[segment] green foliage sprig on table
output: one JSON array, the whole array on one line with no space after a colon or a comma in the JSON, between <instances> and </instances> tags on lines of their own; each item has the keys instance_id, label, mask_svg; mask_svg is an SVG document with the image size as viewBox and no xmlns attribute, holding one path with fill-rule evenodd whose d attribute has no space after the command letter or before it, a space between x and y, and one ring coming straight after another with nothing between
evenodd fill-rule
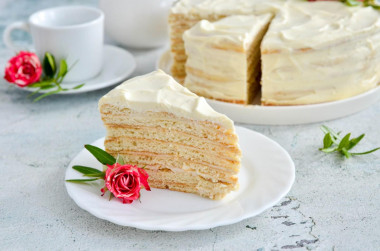
<instances>
[{"instance_id":1,"label":"green foliage sprig on table","mask_svg":"<svg viewBox=\"0 0 380 251\"><path fill-rule=\"evenodd\" d=\"M44 57L42 64L44 75L40 81L27 86L27 87L36 88L38 89L28 96L33 96L37 94L42 90L48 90L52 89L52 90L43 94L39 96L32 101L36 102L50 95L70 90L74 90L79 89L84 86L84 83L76 86L72 88L62 88L61 84L66 75L70 69L68 68L66 60L61 59L57 67L56 61L53 55L47 52ZM75 65L71 66L72 67Z\"/></svg>"},{"instance_id":2,"label":"green foliage sprig on table","mask_svg":"<svg viewBox=\"0 0 380 251\"><path fill-rule=\"evenodd\" d=\"M344 137L340 137L341 132L336 133L331 129L324 125L320 128L325 134L323 141L323 147L319 149L321 151L327 153L337 152L343 155L347 158L349 158L355 155L363 155L371 153L376 151L380 149L380 147L368 151L362 152L348 152L353 148L364 138L365 134L361 134L361 135L355 138L350 139L351 135L351 133L346 134Z\"/></svg>"}]
</instances>

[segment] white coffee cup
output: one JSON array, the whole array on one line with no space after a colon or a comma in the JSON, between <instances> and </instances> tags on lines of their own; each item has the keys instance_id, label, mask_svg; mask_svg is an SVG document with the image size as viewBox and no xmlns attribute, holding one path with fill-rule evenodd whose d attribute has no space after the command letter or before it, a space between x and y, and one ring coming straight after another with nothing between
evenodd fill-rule
<instances>
[{"instance_id":1,"label":"white coffee cup","mask_svg":"<svg viewBox=\"0 0 380 251\"><path fill-rule=\"evenodd\" d=\"M105 31L107 36L112 40L118 44L126 47L141 48L152 48L162 46L169 42L168 17L170 8L175 0L99 0L99 6L105 14Z\"/></svg>"},{"instance_id":2,"label":"white coffee cup","mask_svg":"<svg viewBox=\"0 0 380 251\"><path fill-rule=\"evenodd\" d=\"M11 32L16 29L24 30L31 34L35 51L41 61L47 51L55 56L57 63L61 59L65 59L70 69L65 78L67 82L81 81L95 77L101 70L103 61L104 15L102 11L96 8L81 6L69 6L67 7L60 7L47 9L39 11L31 15L27 22L17 22L10 25L4 31L3 38L5 45L9 48L17 52L21 50L13 42L11 38Z\"/></svg>"}]
</instances>

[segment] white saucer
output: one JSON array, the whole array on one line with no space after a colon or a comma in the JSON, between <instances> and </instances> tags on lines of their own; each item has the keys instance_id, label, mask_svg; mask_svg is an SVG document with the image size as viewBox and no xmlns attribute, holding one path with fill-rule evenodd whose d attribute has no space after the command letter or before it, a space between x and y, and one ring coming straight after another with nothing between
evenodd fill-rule
<instances>
[{"instance_id":1,"label":"white saucer","mask_svg":"<svg viewBox=\"0 0 380 251\"><path fill-rule=\"evenodd\" d=\"M259 106L260 100L256 100L254 105L241 105L207 99L207 102L218 112L223 113L236 122L252 124L269 125L281 125L302 124L320 122L344 117L355 113L365 109L380 99L380 85L378 87L356 96L341 100L318 104L291 106ZM156 67L170 74L170 68L172 64L172 59L169 51L165 51L161 56L157 62Z\"/></svg>"},{"instance_id":2,"label":"white saucer","mask_svg":"<svg viewBox=\"0 0 380 251\"><path fill-rule=\"evenodd\" d=\"M95 77L91 79L86 80L79 82L62 82L61 86L64 88L72 88L80 84L85 83L85 85L79 89L75 90L70 90L57 93L60 94L74 94L92 91L108 87L121 82L125 79L132 74L136 67L136 63L133 55L124 49L115 46L109 45L105 45L103 51L104 55L103 60L103 67L101 72ZM38 88L29 88L25 87L20 89L33 92ZM45 93L51 91L52 89L46 90L40 90L39 94L40 93Z\"/></svg>"},{"instance_id":3,"label":"white saucer","mask_svg":"<svg viewBox=\"0 0 380 251\"><path fill-rule=\"evenodd\" d=\"M232 192L223 199L219 201L210 200L196 195L154 188L149 192L145 190L141 191L141 203L137 201L130 204L124 204L116 199L109 201L108 196L101 196L100 189L105 182L83 184L65 183L68 194L79 207L99 218L124 226L128 226L148 230L182 231L207 229L235 223L247 218L255 216L278 203L290 190L295 178L295 169L294 164L290 156L279 144L259 133L237 126L236 131L238 135L243 157L239 178L240 187L238 191ZM84 148L71 162L67 169L65 179L79 179L84 177L72 168L73 165L81 165L93 167L102 170L102 165ZM91 144L104 149L104 137Z\"/></svg>"}]
</instances>

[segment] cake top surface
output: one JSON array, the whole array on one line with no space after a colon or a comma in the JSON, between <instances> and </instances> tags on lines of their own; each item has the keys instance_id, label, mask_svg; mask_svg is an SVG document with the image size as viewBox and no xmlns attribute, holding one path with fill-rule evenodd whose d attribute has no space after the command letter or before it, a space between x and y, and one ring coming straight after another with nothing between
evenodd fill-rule
<instances>
[{"instance_id":1,"label":"cake top surface","mask_svg":"<svg viewBox=\"0 0 380 251\"><path fill-rule=\"evenodd\" d=\"M316 49L329 47L332 43L336 44L351 41L356 35L358 39L362 35L371 34L380 30L380 11L373 8L360 6L356 7L349 7L340 2L319 1L317 2L293 1L288 1L284 6L283 10L277 13L263 41L262 48L280 49L281 50L305 49L309 48Z\"/></svg>"},{"instance_id":2,"label":"cake top surface","mask_svg":"<svg viewBox=\"0 0 380 251\"><path fill-rule=\"evenodd\" d=\"M280 8L284 2L284 0L221 0L179 0L171 9L171 13L176 14L191 14L203 16L214 15L234 15L240 14L244 15L255 14L261 14L270 12L274 13Z\"/></svg>"},{"instance_id":3,"label":"cake top surface","mask_svg":"<svg viewBox=\"0 0 380 251\"><path fill-rule=\"evenodd\" d=\"M223 42L227 41L239 45L243 44L247 46L250 41L257 35L264 25L268 23L272 17L272 14L268 14L258 15L260 16L252 15L235 15L227 17L215 22L210 22L206 20L202 20L190 29L184 33L184 39L189 38L193 38L198 40L207 41L214 43L218 43L221 39Z\"/></svg>"},{"instance_id":4,"label":"cake top surface","mask_svg":"<svg viewBox=\"0 0 380 251\"><path fill-rule=\"evenodd\" d=\"M179 117L183 117L189 119L213 122L219 124L227 129L234 129L233 121L226 116L213 110L208 104L205 99L194 94L177 82L170 76L160 70L158 70L151 73L133 78L124 82L102 97L99 102L99 107L103 105L107 104L122 108L126 108L141 112L147 111L158 112L167 112Z\"/></svg>"}]
</instances>

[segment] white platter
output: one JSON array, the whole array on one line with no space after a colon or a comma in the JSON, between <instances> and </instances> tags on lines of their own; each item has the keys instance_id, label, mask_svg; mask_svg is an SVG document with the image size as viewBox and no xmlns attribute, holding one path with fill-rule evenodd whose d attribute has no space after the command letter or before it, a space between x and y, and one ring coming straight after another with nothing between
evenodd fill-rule
<instances>
[{"instance_id":1,"label":"white platter","mask_svg":"<svg viewBox=\"0 0 380 251\"><path fill-rule=\"evenodd\" d=\"M128 226L148 230L182 231L206 229L231 224L259 214L276 204L283 197L288 193L295 179L295 169L293 161L287 152L276 142L256 132L240 127L236 127L243 155L242 166L239 176L240 187L238 191L232 192L220 201L214 201L195 195L153 188L150 192L141 189L141 203L136 201L131 204L123 204L117 199L108 200L107 196L102 197L100 190L102 182L90 184L77 184L66 182L67 193L75 201L78 206L99 218L124 226ZM73 179L82 178L81 174L72 169L72 165L82 165L102 169L102 167L88 151L84 149L71 161L67 169L65 179ZM91 144L103 147L104 137Z\"/></svg>"},{"instance_id":2,"label":"white platter","mask_svg":"<svg viewBox=\"0 0 380 251\"><path fill-rule=\"evenodd\" d=\"M121 82L125 79L132 74L136 67L136 63L134 58L132 54L124 49L115 46L109 45L105 45L103 51L104 55L103 60L103 67L100 73L95 77L91 79L86 80L79 82L62 82L62 88L72 88L80 84L85 83L85 84L82 88L75 90L70 90L57 93L58 94L74 94L87 92L96 90L108 87L116 84ZM25 87L19 89L23 90L33 92L37 90L37 88L29 88ZM45 93L50 91L53 89L49 89L45 90L42 90L38 93Z\"/></svg>"},{"instance_id":3,"label":"white platter","mask_svg":"<svg viewBox=\"0 0 380 251\"><path fill-rule=\"evenodd\" d=\"M318 104L294 106L272 106L250 105L241 105L207 99L208 103L217 111L223 113L236 122L243 123L265 125L280 125L303 124L325 121L339 118L347 116L363 110L372 104L378 101L380 96L380 85L378 87L367 92L347 99L337 101ZM156 67L170 74L170 68L172 61L169 50L162 54L157 63Z\"/></svg>"}]
</instances>

